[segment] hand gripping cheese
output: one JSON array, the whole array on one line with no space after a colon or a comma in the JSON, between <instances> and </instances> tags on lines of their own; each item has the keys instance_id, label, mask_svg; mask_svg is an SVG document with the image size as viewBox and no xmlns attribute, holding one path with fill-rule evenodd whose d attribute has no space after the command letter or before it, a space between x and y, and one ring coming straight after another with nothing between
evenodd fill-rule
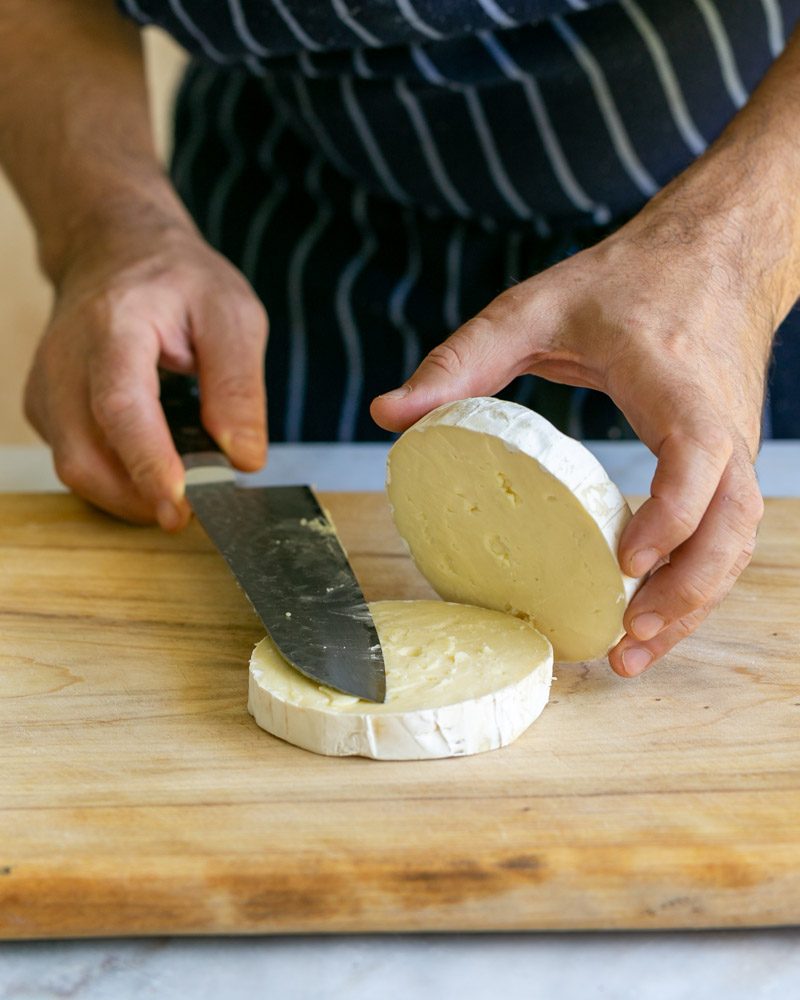
<instances>
[{"instance_id":1,"label":"hand gripping cheese","mask_svg":"<svg viewBox=\"0 0 800 1000\"><path fill-rule=\"evenodd\" d=\"M491 398L474 398L446 404L426 416L403 434L390 451L386 483L396 525L419 569L444 599L497 609L528 620L551 641L556 660L589 660L604 655L623 636L622 615L639 582L621 573L616 553L620 537L631 516L627 502L596 459L580 443L559 432L544 418L520 405Z\"/></svg>"},{"instance_id":2,"label":"hand gripping cheese","mask_svg":"<svg viewBox=\"0 0 800 1000\"><path fill-rule=\"evenodd\" d=\"M292 744L325 755L356 755L387 760L436 758L473 754L494 749L512 742L538 717L548 700L553 658L550 643L525 621L492 610L437 601L384 601L369 605L386 659L387 698L383 704L370 703L316 684L288 665L268 637L257 645L251 658L248 708L260 727Z\"/></svg>"}]
</instances>

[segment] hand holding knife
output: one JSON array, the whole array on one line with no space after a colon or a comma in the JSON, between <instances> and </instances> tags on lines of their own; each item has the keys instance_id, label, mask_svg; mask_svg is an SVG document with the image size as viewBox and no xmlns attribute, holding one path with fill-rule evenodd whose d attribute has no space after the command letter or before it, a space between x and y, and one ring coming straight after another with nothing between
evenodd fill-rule
<instances>
[{"instance_id":1,"label":"hand holding knife","mask_svg":"<svg viewBox=\"0 0 800 1000\"><path fill-rule=\"evenodd\" d=\"M224 558L280 652L291 665L314 681L370 701L385 701L385 668L380 643L368 606L332 525L308 486L241 488L236 485L234 470L221 450L201 426L199 395L194 380L183 376L162 376L162 403L177 450L186 469L186 498L204 529Z\"/></svg>"}]
</instances>

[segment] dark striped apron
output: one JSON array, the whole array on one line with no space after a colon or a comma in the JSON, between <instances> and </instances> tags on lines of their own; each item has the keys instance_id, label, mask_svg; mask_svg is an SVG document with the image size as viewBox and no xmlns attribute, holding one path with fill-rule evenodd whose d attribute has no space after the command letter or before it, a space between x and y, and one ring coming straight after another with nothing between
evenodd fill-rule
<instances>
[{"instance_id":1,"label":"dark striped apron","mask_svg":"<svg viewBox=\"0 0 800 1000\"><path fill-rule=\"evenodd\" d=\"M195 54L178 95L172 177L205 237L243 271L268 309L271 330L266 370L272 440L379 440L388 436L371 422L367 408L374 395L400 384L431 348L506 288L600 239L627 219L715 138L767 69L800 12L798 0L633 0L588 4L581 0L456 0L291 3L287 0L119 0L139 22L160 22ZM634 437L629 425L605 395L523 376L500 394L532 406L570 434L590 438ZM793 313L777 338L764 431L771 436L800 436L800 408L790 389L800 375L800 323Z\"/></svg>"}]
</instances>

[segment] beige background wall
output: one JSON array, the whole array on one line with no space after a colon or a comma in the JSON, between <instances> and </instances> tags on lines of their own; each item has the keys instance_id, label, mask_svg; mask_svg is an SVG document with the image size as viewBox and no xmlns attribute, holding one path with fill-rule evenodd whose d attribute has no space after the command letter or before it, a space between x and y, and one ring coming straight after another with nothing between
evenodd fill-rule
<instances>
[{"instance_id":1,"label":"beige background wall","mask_svg":"<svg viewBox=\"0 0 800 1000\"><path fill-rule=\"evenodd\" d=\"M38 273L33 235L25 215L7 181L0 172L0 444L17 444L34 442L38 438L25 422L21 410L21 396L25 375L35 347L46 321L50 306L50 292L47 284ZM147 65L152 99L154 127L160 152L165 156L169 143L169 117L172 93L184 60L182 52L162 34L147 28L145 35Z\"/></svg>"}]
</instances>

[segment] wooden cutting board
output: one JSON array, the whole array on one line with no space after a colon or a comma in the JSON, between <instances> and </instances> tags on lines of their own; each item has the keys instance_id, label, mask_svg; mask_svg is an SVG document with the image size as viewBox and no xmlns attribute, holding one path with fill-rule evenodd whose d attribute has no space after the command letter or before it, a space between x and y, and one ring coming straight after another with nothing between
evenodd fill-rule
<instances>
[{"instance_id":1,"label":"wooden cutting board","mask_svg":"<svg viewBox=\"0 0 800 1000\"><path fill-rule=\"evenodd\" d=\"M69 496L0 496L0 934L10 938L162 933L647 928L770 925L800 922L800 501L770 501L755 560L719 613L660 667L637 681L617 679L603 662L558 667L550 703L534 726L510 748L470 758L398 763L323 758L287 745L259 730L246 712L248 655L262 631L226 568L196 525L177 538L114 522ZM404 554L381 495L340 494L325 496L369 599L430 595Z\"/></svg>"}]
</instances>

